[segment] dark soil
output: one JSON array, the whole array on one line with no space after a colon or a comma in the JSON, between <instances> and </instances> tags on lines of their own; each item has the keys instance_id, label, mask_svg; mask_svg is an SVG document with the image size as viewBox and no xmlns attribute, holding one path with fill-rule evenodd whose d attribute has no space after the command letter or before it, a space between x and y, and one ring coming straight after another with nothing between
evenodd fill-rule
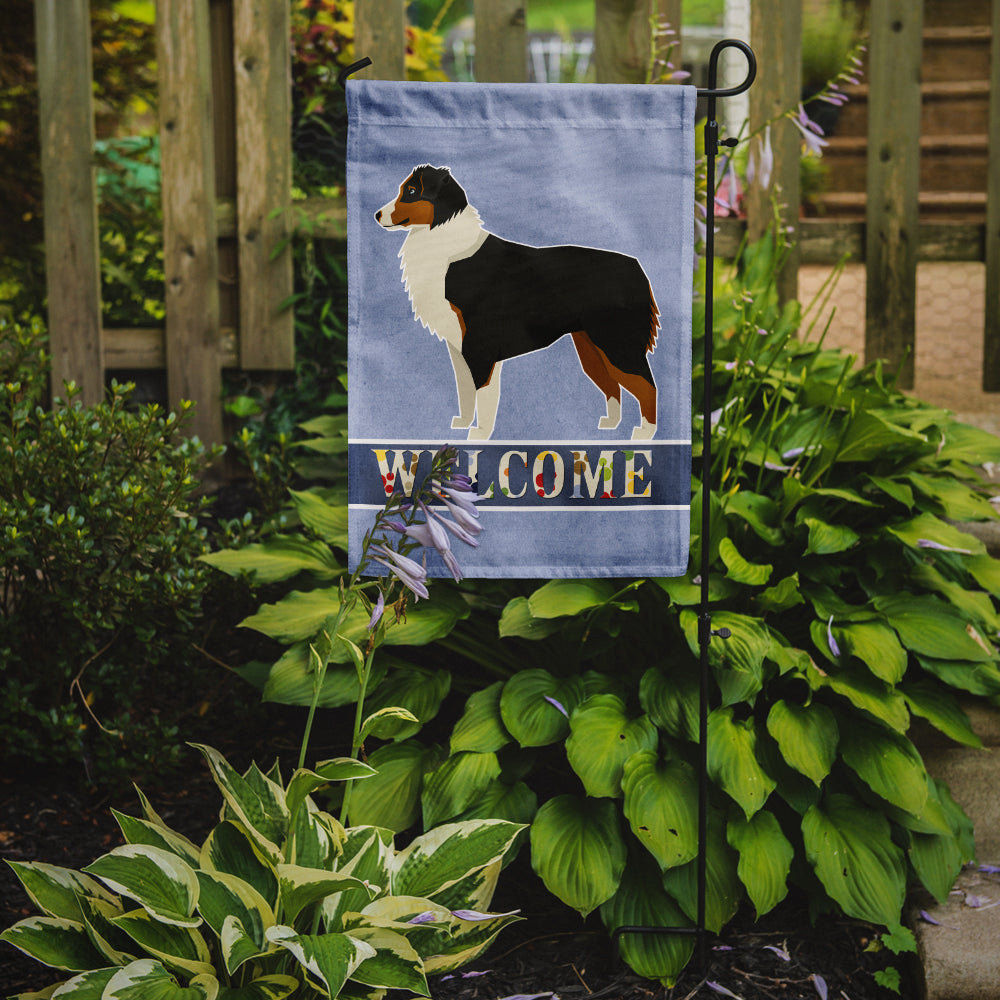
<instances>
[{"instance_id":1,"label":"dark soil","mask_svg":"<svg viewBox=\"0 0 1000 1000\"><path fill-rule=\"evenodd\" d=\"M900 993L905 997L917 995L904 962L884 952L865 950L873 941L872 929L855 921L825 918L811 927L804 904L789 900L757 925L749 914L741 914L722 935L705 941L706 968L699 970L695 960L672 990L636 976L615 957L611 943L594 915L585 923L546 892L522 855L502 876L493 908L503 911L520 908L526 919L503 932L490 950L469 968L447 978L431 977L431 989L436 1000L494 1000L511 996L630 1000L684 1000L735 995L746 1000L765 1000L827 997L837 1000L886 1000L892 995L875 984L873 973L893 964L904 974ZM139 808L134 794L103 795L55 775L29 780L10 774L0 780L0 859L36 860L78 869L123 841L110 807L138 816ZM200 756L191 751L191 768L149 794L155 808L169 825L199 841L216 821L220 799ZM41 988L67 976L46 969L8 945L0 943L0 995ZM7 865L0 866L0 928L32 914L32 907ZM257 745L291 751L292 731L287 717L271 718L268 733L256 731ZM245 739L216 741L235 764L247 763L250 747Z\"/></svg>"}]
</instances>

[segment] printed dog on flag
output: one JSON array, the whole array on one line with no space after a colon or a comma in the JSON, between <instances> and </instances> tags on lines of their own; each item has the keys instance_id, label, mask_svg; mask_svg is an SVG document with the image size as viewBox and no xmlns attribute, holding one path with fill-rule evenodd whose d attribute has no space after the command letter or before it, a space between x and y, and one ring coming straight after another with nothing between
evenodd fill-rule
<instances>
[{"instance_id":1,"label":"printed dog on flag","mask_svg":"<svg viewBox=\"0 0 1000 1000\"><path fill-rule=\"evenodd\" d=\"M621 421L621 389L628 391L639 403L641 423L632 430L632 439L651 439L656 432L657 390L646 354L654 351L660 317L647 276L637 258L608 250L572 245L535 247L505 240L485 230L479 215L448 168L421 165L402 182L398 195L375 213L375 220L386 230L406 230L407 235L400 252L402 279L416 319L448 345L458 393L459 413L452 421L453 429L467 429L469 440L487 440L493 432L500 396L500 372L503 360L542 350L569 334L584 372L606 398L606 414L597 422L600 430L613 430Z\"/></svg>"}]
</instances>

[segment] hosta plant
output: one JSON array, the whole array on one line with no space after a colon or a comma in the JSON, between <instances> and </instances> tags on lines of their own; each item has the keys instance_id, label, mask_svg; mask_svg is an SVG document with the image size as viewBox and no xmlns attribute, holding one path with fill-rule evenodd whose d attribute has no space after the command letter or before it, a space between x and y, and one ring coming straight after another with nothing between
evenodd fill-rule
<instances>
[{"instance_id":1,"label":"hosta plant","mask_svg":"<svg viewBox=\"0 0 1000 1000\"><path fill-rule=\"evenodd\" d=\"M79 872L43 863L10 863L40 913L6 929L1 938L64 975L63 983L35 996L90 1000L276 1000L286 997L379 998L393 988L428 997L427 975L453 969L476 957L517 914L488 912L500 867L521 826L500 820L446 824L397 850L391 831L373 826L346 827L317 807L311 795L329 782L370 779L372 768L352 758L339 758L297 770L285 784L276 767L265 773L255 765L241 775L217 751L201 745L224 802L220 820L200 846L167 826L141 794L142 819L115 813L126 841Z\"/></svg>"}]
</instances>

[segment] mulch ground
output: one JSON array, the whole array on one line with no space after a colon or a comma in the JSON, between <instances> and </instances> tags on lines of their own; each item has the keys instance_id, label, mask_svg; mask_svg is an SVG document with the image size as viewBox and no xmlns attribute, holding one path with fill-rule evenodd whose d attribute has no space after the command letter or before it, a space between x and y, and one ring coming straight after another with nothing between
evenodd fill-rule
<instances>
[{"instance_id":1,"label":"mulch ground","mask_svg":"<svg viewBox=\"0 0 1000 1000\"><path fill-rule=\"evenodd\" d=\"M901 996L919 995L907 967L888 953L866 950L873 941L872 929L854 921L825 918L812 927L802 901L788 901L756 925L750 914L740 914L719 938L705 940L705 969L689 968L672 990L636 976L616 956L595 915L585 922L548 895L523 856L503 873L494 906L499 911L520 908L525 920L503 931L490 950L468 968L448 978L431 977L431 990L436 1000L497 1000L508 997L574 1000L686 1000L732 996L753 1000L829 997L834 1000L888 1000L892 995L874 983L874 973L893 964L903 973ZM0 779L0 859L36 860L78 869L123 841L109 809L140 814L135 795L125 791L110 796L87 788L72 776L8 775ZM213 825L221 801L200 757L192 751L192 766L148 793L154 806L168 824L198 841ZM61 978L8 945L0 943L0 996L41 988ZM0 865L0 927L8 926L34 912L8 866ZM237 764L242 756L237 745L219 744Z\"/></svg>"}]
</instances>

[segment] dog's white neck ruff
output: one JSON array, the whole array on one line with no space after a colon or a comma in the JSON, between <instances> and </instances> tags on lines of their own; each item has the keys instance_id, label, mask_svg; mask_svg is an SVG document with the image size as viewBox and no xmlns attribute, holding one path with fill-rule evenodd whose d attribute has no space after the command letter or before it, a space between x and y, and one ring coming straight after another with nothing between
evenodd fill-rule
<instances>
[{"instance_id":1,"label":"dog's white neck ruff","mask_svg":"<svg viewBox=\"0 0 1000 1000\"><path fill-rule=\"evenodd\" d=\"M402 279L411 302L415 318L425 327L440 338L460 348L462 336L461 328L456 315L445 298L445 277L449 263L471 256L476 252L489 234L483 227L479 213L470 205L452 219L433 228L423 226L411 228L398 255L401 261Z\"/></svg>"}]
</instances>

